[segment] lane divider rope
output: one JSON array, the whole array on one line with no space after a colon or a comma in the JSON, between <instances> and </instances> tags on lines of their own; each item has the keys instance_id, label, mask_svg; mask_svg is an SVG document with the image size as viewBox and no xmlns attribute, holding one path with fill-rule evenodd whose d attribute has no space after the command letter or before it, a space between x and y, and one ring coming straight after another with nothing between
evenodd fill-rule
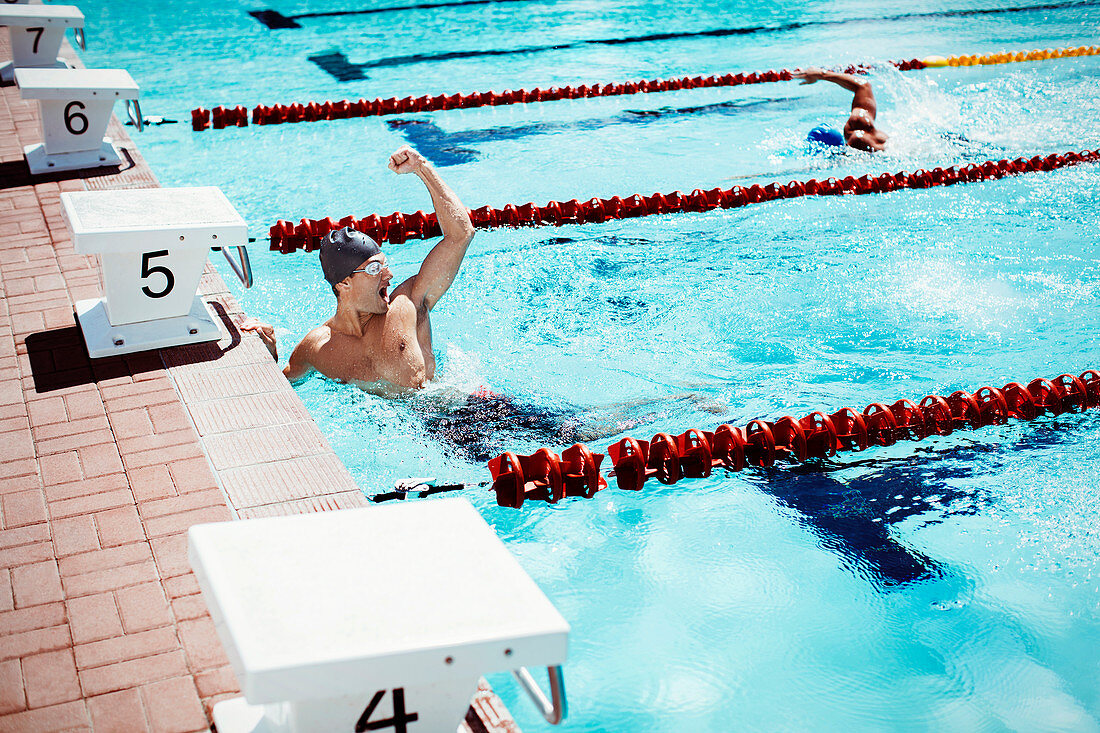
<instances>
[{"instance_id":1,"label":"lane divider rope","mask_svg":"<svg viewBox=\"0 0 1100 733\"><path fill-rule=\"evenodd\" d=\"M251 124L265 125L306 122L515 104L703 88L746 85L791 80L795 71L785 69L717 76L635 81L621 83L526 89L415 97L366 99L267 105L257 105L251 111ZM886 62L904 71L936 67L956 67L1100 55L1100 46L1082 46L1066 48L992 53L983 55L931 56L923 60L892 61ZM249 126L250 111L242 105L228 107L220 105L210 110L201 107L192 110L192 126L195 131ZM863 64L846 67L845 74L865 73L871 66Z\"/></svg>"},{"instance_id":2,"label":"lane divider rope","mask_svg":"<svg viewBox=\"0 0 1100 733\"><path fill-rule=\"evenodd\" d=\"M1001 388L983 387L972 394L961 390L946 397L930 394L918 403L902 398L890 406L874 402L859 413L847 406L829 415L819 410L799 419L786 415L775 421L753 420L744 428L723 424L713 431L690 429L678 436L658 432L648 442L628 436L607 448L618 488L638 492L650 478L671 486L683 478L703 478L719 467L738 472L747 466L768 467L781 459L793 462L833 457L838 451L861 451L873 446L890 446L903 439L918 441L933 435L950 435L954 430L1004 424L1010 419L1031 420L1042 414L1056 415L1100 406L1100 373L1090 369L1078 376L1066 373L1052 380L1037 378L1025 387L1014 381ZM531 500L555 503L567 497L590 498L609 485L601 470L605 455L592 452L586 445L578 443L558 454L545 447L528 456L507 451L488 462L498 506L517 508Z\"/></svg>"},{"instance_id":3,"label":"lane divider rope","mask_svg":"<svg viewBox=\"0 0 1100 733\"><path fill-rule=\"evenodd\" d=\"M696 190L687 195L675 190L670 194L616 196L609 199L595 198L585 201L551 201L542 207L530 202L520 205L508 204L501 208L485 207L468 210L475 229L510 227L600 223L613 220L679 212L702 212L720 208L729 209L767 201L808 196L851 195L882 193L906 188L919 189L996 179L1029 172L1048 171L1100 160L1100 149L981 163L873 176L817 179L722 189ZM335 229L351 227L381 242L403 243L408 240L439 236L441 232L435 214L396 212L386 216L375 214L358 219L351 215L338 219L302 219L298 224L282 219L269 228L270 250L288 253L301 249L308 252L318 249L322 236Z\"/></svg>"}]
</instances>

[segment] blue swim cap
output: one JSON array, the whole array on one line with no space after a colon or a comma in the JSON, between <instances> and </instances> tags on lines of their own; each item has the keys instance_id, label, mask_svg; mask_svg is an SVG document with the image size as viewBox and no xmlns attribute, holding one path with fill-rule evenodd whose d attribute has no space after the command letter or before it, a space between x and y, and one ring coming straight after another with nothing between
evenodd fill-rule
<instances>
[{"instance_id":1,"label":"blue swim cap","mask_svg":"<svg viewBox=\"0 0 1100 733\"><path fill-rule=\"evenodd\" d=\"M846 143L843 134L834 128L829 127L825 125L819 125L808 132L807 139L808 141L817 143L828 146L844 146Z\"/></svg>"}]
</instances>

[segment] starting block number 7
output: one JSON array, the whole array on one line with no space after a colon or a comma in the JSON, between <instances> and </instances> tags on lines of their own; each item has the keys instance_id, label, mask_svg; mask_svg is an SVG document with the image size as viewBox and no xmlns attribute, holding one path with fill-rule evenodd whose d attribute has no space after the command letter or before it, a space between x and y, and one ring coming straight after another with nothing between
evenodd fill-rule
<instances>
[{"instance_id":1,"label":"starting block number 7","mask_svg":"<svg viewBox=\"0 0 1100 733\"><path fill-rule=\"evenodd\" d=\"M396 688L392 691L393 697L393 714L390 718L374 721L369 720L388 690L380 690L375 693L355 725L355 733L364 733L368 731L394 728L396 733L407 733L407 727L409 723L416 721L419 717L417 713L407 713L405 707L404 688Z\"/></svg>"}]
</instances>

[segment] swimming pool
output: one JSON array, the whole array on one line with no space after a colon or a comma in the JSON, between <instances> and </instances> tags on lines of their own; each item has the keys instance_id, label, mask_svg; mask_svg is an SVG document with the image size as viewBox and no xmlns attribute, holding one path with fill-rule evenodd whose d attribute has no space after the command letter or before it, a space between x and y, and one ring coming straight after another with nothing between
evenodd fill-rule
<instances>
[{"instance_id":1,"label":"swimming pool","mask_svg":"<svg viewBox=\"0 0 1100 733\"><path fill-rule=\"evenodd\" d=\"M172 0L148 15L128 6L88 7L89 65L126 67L142 86L144 112L181 121L149 128L137 141L164 185L220 185L260 236L276 220L410 211L431 206L419 183L385 171L385 156L410 138L440 164L440 173L470 207L874 173L1097 147L1100 137L1100 59L902 73L884 66L871 74L891 148L883 155L809 156L801 140L818 121L842 122L847 99L841 90L787 83L193 133L187 124L191 107L411 95L612 81L1094 43L1100 7L1090 2L1036 11L979 13L1023 3L735 3L525 2L299 19L299 28L271 29L247 13L261 6ZM1100 418L1090 411L846 455L824 464L755 469L629 493L609 489L588 500L501 510L488 491L467 493L574 628L566 678L572 707L566 730L895 729L1100 730L1100 582L1097 496ZM408 475L472 482L488 478L484 465L425 427L442 403L482 386L634 436L941 393L1095 367L1100 285L1096 243L1099 171L1095 165L977 184L867 196L784 201L730 210L567 227L479 232L455 285L432 314L440 377L426 397L390 401L315 377L297 389L338 453L369 495ZM313 255L268 253L252 249L258 288L238 294L246 310L277 325L282 356L333 304ZM274 6L281 15L371 9L364 0L313 0ZM528 430L498 424L490 445L526 453L547 442ZM398 279L413 273L431 243L387 246ZM541 723L503 680L496 686L525 730ZM591 444L601 452L619 435Z\"/></svg>"}]
</instances>

